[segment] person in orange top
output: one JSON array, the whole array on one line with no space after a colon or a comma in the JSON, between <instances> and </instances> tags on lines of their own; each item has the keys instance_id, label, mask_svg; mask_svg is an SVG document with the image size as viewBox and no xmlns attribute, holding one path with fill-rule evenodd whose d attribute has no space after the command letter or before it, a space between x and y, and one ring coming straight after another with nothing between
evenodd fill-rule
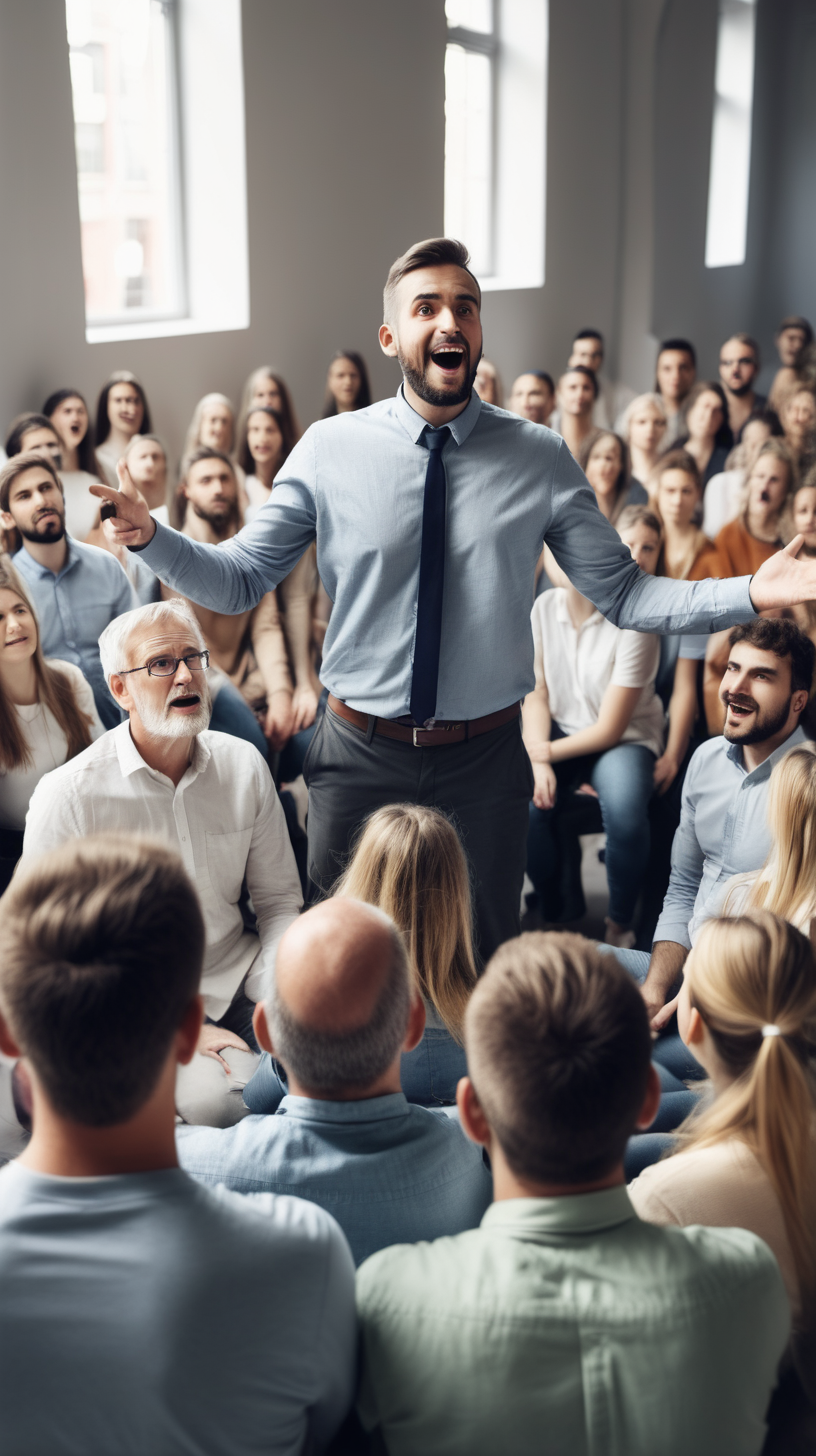
<instances>
[{"instance_id":1,"label":"person in orange top","mask_svg":"<svg viewBox=\"0 0 816 1456\"><path fill-rule=\"evenodd\" d=\"M663 539L656 574L679 580L698 580L717 575L715 545L702 531L695 520L701 504L702 492L699 472L693 457L684 449L669 450L659 461L652 476L652 504L663 526Z\"/></svg>"},{"instance_id":2,"label":"person in orange top","mask_svg":"<svg viewBox=\"0 0 816 1456\"><path fill-rule=\"evenodd\" d=\"M791 501L798 484L796 466L787 442L773 437L762 446L746 483L745 505L739 516L721 529L715 540L719 569L711 574L729 577L755 573L763 563L792 538Z\"/></svg>"}]
</instances>

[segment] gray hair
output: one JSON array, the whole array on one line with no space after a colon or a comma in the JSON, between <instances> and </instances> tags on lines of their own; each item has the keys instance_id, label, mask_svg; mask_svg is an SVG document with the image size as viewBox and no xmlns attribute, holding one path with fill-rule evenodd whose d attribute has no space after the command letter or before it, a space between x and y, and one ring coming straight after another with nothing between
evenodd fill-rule
<instances>
[{"instance_id":1,"label":"gray hair","mask_svg":"<svg viewBox=\"0 0 816 1456\"><path fill-rule=\"evenodd\" d=\"M172 622L181 623L188 629L199 647L204 651L206 644L198 620L190 603L185 598L174 598L130 610L115 618L101 633L98 644L101 663L106 682L110 689L110 677L126 667L127 649L131 636L141 628L153 625L158 626Z\"/></svg>"},{"instance_id":2,"label":"gray hair","mask_svg":"<svg viewBox=\"0 0 816 1456\"><path fill-rule=\"evenodd\" d=\"M281 999L274 984L266 1002L270 1030L275 1052L289 1074L308 1090L335 1094L348 1089L366 1088L378 1080L395 1060L406 1037L410 1012L412 988L410 967L402 937L393 922L383 914L389 925L391 938L391 957L384 985L367 1024L345 1032L318 1031L306 1026L295 1017Z\"/></svg>"}]
</instances>

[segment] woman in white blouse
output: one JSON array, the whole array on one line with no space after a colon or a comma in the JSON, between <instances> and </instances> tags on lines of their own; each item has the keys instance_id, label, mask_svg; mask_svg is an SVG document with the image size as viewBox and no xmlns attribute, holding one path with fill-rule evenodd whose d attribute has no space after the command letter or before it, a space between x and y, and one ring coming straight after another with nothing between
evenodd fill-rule
<instances>
[{"instance_id":1,"label":"woman in white blouse","mask_svg":"<svg viewBox=\"0 0 816 1456\"><path fill-rule=\"evenodd\" d=\"M523 736L534 770L534 793L530 811L527 868L545 921L563 921L580 917L584 903L570 904L564 874L574 857L569 852L574 835L564 820L564 811L573 808L576 794L596 793L607 838L605 861L610 895L605 939L610 944L631 948L635 938L630 926L649 855L649 801L652 795L655 763L663 750L665 712L655 687L660 652L658 636L618 629L577 592L548 551L546 569L555 589L538 596L532 609L536 686L523 703Z\"/></svg>"},{"instance_id":2,"label":"woman in white blouse","mask_svg":"<svg viewBox=\"0 0 816 1456\"><path fill-rule=\"evenodd\" d=\"M4 889L22 850L22 838L30 798L41 777L81 751L105 732L95 708L92 690L79 669L67 662L45 659L39 641L38 624L29 598L8 557L0 557L0 889Z\"/></svg>"}]
</instances>

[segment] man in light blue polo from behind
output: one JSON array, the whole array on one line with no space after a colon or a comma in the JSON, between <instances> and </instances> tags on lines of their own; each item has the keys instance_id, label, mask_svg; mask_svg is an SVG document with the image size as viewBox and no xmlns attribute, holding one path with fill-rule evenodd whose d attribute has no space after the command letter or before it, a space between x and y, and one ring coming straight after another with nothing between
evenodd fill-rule
<instances>
[{"instance_id":1,"label":"man in light blue polo from behind","mask_svg":"<svg viewBox=\"0 0 816 1456\"><path fill-rule=\"evenodd\" d=\"M622 1156L630 1133L649 1124L660 1098L646 1010L636 984L617 961L577 935L537 933L508 942L497 951L471 997L464 1023L470 1076L459 1082L458 1103L464 1130L490 1153L496 1197L478 1229L431 1243L386 1249L365 1262L356 1275L362 1363L358 1410L365 1429L379 1432L389 1456L541 1456L542 1451L574 1456L759 1456L765 1436L765 1414L791 1321L775 1256L759 1238L740 1229L659 1228L638 1219L626 1191Z\"/></svg>"},{"instance_id":2,"label":"man in light blue polo from behind","mask_svg":"<svg viewBox=\"0 0 816 1456\"><path fill-rule=\"evenodd\" d=\"M351 899L336 899L313 908L291 925L279 943L274 979L267 1001L257 1004L253 1023L258 1042L285 1066L289 1089L274 1115L250 1115L228 1130L189 1126L177 1129L178 1158L186 1171L203 1182L245 1192L290 1193L311 1200L333 1214L346 1235L357 1263L389 1244L436 1238L476 1227L490 1203L493 1185L481 1149L468 1141L456 1120L442 1111L409 1104L400 1088L400 1057L418 1044L424 1029L424 1004L412 986L406 951L394 923L378 909Z\"/></svg>"}]
</instances>

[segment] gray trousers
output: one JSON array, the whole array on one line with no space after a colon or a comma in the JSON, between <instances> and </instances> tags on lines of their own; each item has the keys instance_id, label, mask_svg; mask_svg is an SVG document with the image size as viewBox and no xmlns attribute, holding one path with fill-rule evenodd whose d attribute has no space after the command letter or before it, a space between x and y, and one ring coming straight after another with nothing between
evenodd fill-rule
<instances>
[{"instance_id":1,"label":"gray trousers","mask_svg":"<svg viewBox=\"0 0 816 1456\"><path fill-rule=\"evenodd\" d=\"M379 807L406 802L436 807L452 818L470 866L478 953L485 962L499 945L519 933L519 909L526 859L528 808L533 789L532 768L521 738L520 718L463 743L427 748L368 734L338 716L327 706L307 753L303 771L309 791L308 842L310 897L314 901L327 894L347 862L354 838L366 817Z\"/></svg>"}]
</instances>

